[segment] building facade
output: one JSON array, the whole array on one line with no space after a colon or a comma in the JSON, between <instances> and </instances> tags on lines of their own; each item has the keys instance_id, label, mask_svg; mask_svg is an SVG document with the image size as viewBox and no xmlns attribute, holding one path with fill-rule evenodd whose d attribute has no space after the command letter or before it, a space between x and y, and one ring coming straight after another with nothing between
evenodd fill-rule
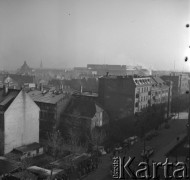
<instances>
[{"instance_id":1,"label":"building facade","mask_svg":"<svg viewBox=\"0 0 190 180\"><path fill-rule=\"evenodd\" d=\"M105 76L101 78L99 78L99 100L100 102L111 117L115 119L125 117L140 111L144 108L148 107L150 103L150 96L151 84L150 77L144 77L124 76Z\"/></svg>"},{"instance_id":2,"label":"building facade","mask_svg":"<svg viewBox=\"0 0 190 180\"><path fill-rule=\"evenodd\" d=\"M151 97L151 106L154 105L158 104L162 104L165 112L165 118L169 117L169 116L171 112L171 106L172 90L172 84L171 82L163 81L160 77L156 76L152 76L151 78L152 80Z\"/></svg>"},{"instance_id":3,"label":"building facade","mask_svg":"<svg viewBox=\"0 0 190 180\"><path fill-rule=\"evenodd\" d=\"M189 75L187 74L177 74L173 73L169 75L161 76L161 78L165 81L172 81L173 83L172 94L174 98L182 94L185 94L187 90L188 92L189 90Z\"/></svg>"},{"instance_id":4,"label":"building facade","mask_svg":"<svg viewBox=\"0 0 190 180\"><path fill-rule=\"evenodd\" d=\"M166 105L169 101L169 95L170 89L168 85L162 80L160 78L148 76L141 77L135 76L106 76L99 78L99 100L100 102L111 117L114 119L122 118L140 112L145 108L154 104L160 104L165 103Z\"/></svg>"},{"instance_id":5,"label":"building facade","mask_svg":"<svg viewBox=\"0 0 190 180\"><path fill-rule=\"evenodd\" d=\"M39 108L29 96L22 90L17 90L5 88L0 90L0 128L3 133L3 145L1 151L2 155L8 153L14 149L23 145L27 145L35 142L39 143Z\"/></svg>"},{"instance_id":6,"label":"building facade","mask_svg":"<svg viewBox=\"0 0 190 180\"><path fill-rule=\"evenodd\" d=\"M36 90L32 91L27 92L30 96L39 107L40 109L40 138L47 138L47 133L48 133L52 132L54 128L58 129L60 122L60 117L62 112L63 112L67 105L69 101L69 96L68 96L65 94L56 91L50 92L52 91L43 91Z\"/></svg>"}]
</instances>

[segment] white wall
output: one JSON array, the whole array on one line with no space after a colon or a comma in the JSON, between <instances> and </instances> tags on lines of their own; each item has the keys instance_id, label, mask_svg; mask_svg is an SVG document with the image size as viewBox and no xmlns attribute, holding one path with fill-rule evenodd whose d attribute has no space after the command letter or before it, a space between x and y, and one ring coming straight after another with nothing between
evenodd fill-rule
<instances>
[{"instance_id":1,"label":"white wall","mask_svg":"<svg viewBox=\"0 0 190 180\"><path fill-rule=\"evenodd\" d=\"M24 145L30 144L34 142L39 142L39 114L40 110L39 108L33 101L24 91L20 91L20 92L12 103L6 111L4 115L5 126L5 145L4 152L5 154L11 151L13 148L18 147Z\"/></svg>"}]
</instances>

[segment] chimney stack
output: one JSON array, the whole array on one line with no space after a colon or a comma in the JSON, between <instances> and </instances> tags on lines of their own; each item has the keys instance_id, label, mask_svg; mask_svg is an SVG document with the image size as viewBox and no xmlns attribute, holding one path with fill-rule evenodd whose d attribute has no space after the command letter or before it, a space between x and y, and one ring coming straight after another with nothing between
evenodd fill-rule
<instances>
[{"instance_id":1,"label":"chimney stack","mask_svg":"<svg viewBox=\"0 0 190 180\"><path fill-rule=\"evenodd\" d=\"M40 91L43 92L43 84L41 82L40 87Z\"/></svg>"},{"instance_id":2,"label":"chimney stack","mask_svg":"<svg viewBox=\"0 0 190 180\"><path fill-rule=\"evenodd\" d=\"M81 93L83 93L83 88L81 84Z\"/></svg>"},{"instance_id":3,"label":"chimney stack","mask_svg":"<svg viewBox=\"0 0 190 180\"><path fill-rule=\"evenodd\" d=\"M3 88L3 89L5 96L8 92L8 85L4 85Z\"/></svg>"}]
</instances>

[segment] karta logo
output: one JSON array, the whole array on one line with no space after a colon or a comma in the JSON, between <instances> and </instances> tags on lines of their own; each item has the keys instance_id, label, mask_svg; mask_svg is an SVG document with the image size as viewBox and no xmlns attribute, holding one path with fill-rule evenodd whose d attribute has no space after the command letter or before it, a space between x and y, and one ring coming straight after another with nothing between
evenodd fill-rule
<instances>
[{"instance_id":1,"label":"karta logo","mask_svg":"<svg viewBox=\"0 0 190 180\"><path fill-rule=\"evenodd\" d=\"M127 178L132 179L157 179L161 177L165 178L166 179L173 179L171 178L178 179L189 179L189 173L188 175L189 168L187 164L188 163L181 162L177 162L175 163L171 162L170 163L168 158L166 158L165 162L154 162L150 163L146 162L140 162L135 167L134 163L135 157L131 158L130 156L126 161L125 157L122 158L118 156L119 157L113 157L113 162L112 177L115 179L123 179Z\"/></svg>"}]
</instances>

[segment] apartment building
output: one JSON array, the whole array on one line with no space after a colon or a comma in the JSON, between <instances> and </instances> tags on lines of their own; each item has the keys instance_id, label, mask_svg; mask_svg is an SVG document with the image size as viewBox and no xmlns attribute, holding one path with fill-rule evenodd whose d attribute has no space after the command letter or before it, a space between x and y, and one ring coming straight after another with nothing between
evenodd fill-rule
<instances>
[{"instance_id":1,"label":"apartment building","mask_svg":"<svg viewBox=\"0 0 190 180\"><path fill-rule=\"evenodd\" d=\"M11 151L15 148L33 143L38 143L39 141L39 108L30 97L27 93L22 90L10 89L7 88L9 87L5 87L1 89L0 90L0 124L1 138L0 142L1 148L0 153L3 154L9 153Z\"/></svg>"}]
</instances>

